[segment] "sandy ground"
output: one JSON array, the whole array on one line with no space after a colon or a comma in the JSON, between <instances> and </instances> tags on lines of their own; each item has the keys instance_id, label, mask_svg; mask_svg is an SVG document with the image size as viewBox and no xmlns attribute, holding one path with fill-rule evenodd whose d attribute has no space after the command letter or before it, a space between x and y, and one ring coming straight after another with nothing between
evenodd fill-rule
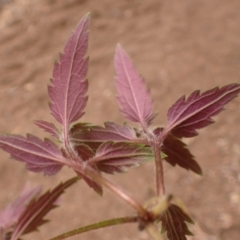
<instances>
[{"instance_id":1,"label":"sandy ground","mask_svg":"<svg viewBox=\"0 0 240 240\"><path fill-rule=\"evenodd\" d=\"M116 92L113 80L114 76L113 58L116 44L120 42L131 56L150 88L154 99L155 111L160 112L154 125L165 125L167 109L183 94L189 94L196 89L205 90L234 82L239 82L240 74L240 27L240 0L186 0L182 1L138 0L121 0L117 1L105 0L98 1L90 0L14 0L5 2L0 11L0 132L19 134L31 133L42 137L47 136L31 122L36 119L54 121L48 109L47 85L52 75L53 64L71 32L83 15L90 11L91 15L90 46L89 45L90 67L88 77L90 85L89 100L85 116L80 120L101 124L105 121L115 121L120 123L124 122L115 99ZM202 131L200 135L189 142L189 147L202 167L204 175L200 177L191 172L165 165L165 177L167 192L175 194L185 202L196 224L190 229L197 235L190 240L240 240L240 139L239 132L240 115L239 111L240 97L228 105L226 110L214 119L218 122ZM130 214L134 211L106 190L103 199L97 195L81 181L66 192L62 200L62 207L49 214L50 224L41 227L40 233L29 235L25 239L47 239L68 230L104 219ZM33 185L42 184L45 189L52 188L62 180L69 178L75 174L70 169L64 169L54 177L46 177L26 171L23 164L10 159L8 155L1 151L0 174L0 207L2 208L15 197L27 181ZM142 202L154 195L153 164L147 164L124 175L117 175L111 178ZM136 225L126 225L85 234L71 239L117 239L121 240L150 239L145 232L138 232Z\"/></svg>"}]
</instances>

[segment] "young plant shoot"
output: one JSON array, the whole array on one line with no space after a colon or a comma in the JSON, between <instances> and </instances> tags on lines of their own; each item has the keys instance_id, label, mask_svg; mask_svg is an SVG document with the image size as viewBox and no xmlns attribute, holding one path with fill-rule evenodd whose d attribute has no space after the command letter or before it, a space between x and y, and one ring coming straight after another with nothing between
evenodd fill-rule
<instances>
[{"instance_id":1,"label":"young plant shoot","mask_svg":"<svg viewBox=\"0 0 240 240\"><path fill-rule=\"evenodd\" d=\"M137 223L140 230L146 230L149 234L149 239L161 240L163 231L167 234L168 240L187 240L186 235L192 235L188 228L187 223L193 223L188 214L172 193L167 193L164 178L163 161L201 175L202 170L182 139L198 136L198 130L213 123L213 117L222 111L225 105L237 96L240 91L240 84L235 83L221 87L214 88L202 93L198 90L193 92L189 97L181 96L169 109L167 115L167 124L164 128L157 127L153 129L152 124L156 115L153 109L153 101L149 90L126 52L121 45L117 45L114 62L116 71L115 81L118 93L117 98L121 112L131 122L139 123L138 128L132 127L127 123L122 125L114 122L105 122L103 126L98 126L93 123L87 123L79 122L84 113L88 98L87 94L88 88L87 74L88 70L88 57L86 57L89 35L89 23L90 17L88 13L82 19L69 39L59 60L54 67L52 80L48 88L50 100L50 110L58 125L42 120L35 121L35 124L57 139L57 144L47 138L42 140L36 136L29 134L25 136L13 135L0 135L0 148L9 153L14 159L25 163L28 170L34 172L41 172L50 176L58 173L65 166L70 167L77 176L58 186L53 190L40 196L40 188L24 191L15 202L2 212L0 219L1 239L15 240L24 238L24 234L29 233L35 230L46 221L43 217L55 206L58 198L64 190L80 178L84 180L88 186L101 196L105 188L107 189L131 206L135 212L134 215L107 220L64 233L51 239L56 240L62 239L88 231L114 225L130 223ZM139 166L151 160L155 166L156 196L143 203L134 198L134 193L129 193L107 178L107 174L126 173L130 168Z\"/></svg>"}]
</instances>

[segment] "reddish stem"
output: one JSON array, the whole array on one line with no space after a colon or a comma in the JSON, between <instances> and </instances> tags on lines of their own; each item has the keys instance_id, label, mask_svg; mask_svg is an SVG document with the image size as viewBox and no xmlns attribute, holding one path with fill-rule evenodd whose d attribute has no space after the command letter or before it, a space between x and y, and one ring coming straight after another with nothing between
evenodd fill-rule
<instances>
[{"instance_id":1,"label":"reddish stem","mask_svg":"<svg viewBox=\"0 0 240 240\"><path fill-rule=\"evenodd\" d=\"M128 194L121 189L113 183L99 174L91 168L89 167L85 167L84 171L85 175L86 175L91 178L91 179L104 186L117 195L130 205L138 212L139 216L145 219L147 219L149 214L147 210L138 202L134 199Z\"/></svg>"},{"instance_id":2,"label":"reddish stem","mask_svg":"<svg viewBox=\"0 0 240 240\"><path fill-rule=\"evenodd\" d=\"M165 194L164 177L163 166L162 161L160 148L158 143L155 141L153 144L153 148L155 157L155 161L156 175L156 182L157 196L163 196Z\"/></svg>"},{"instance_id":3,"label":"reddish stem","mask_svg":"<svg viewBox=\"0 0 240 240\"><path fill-rule=\"evenodd\" d=\"M157 196L163 196L165 193L164 176L162 160L161 155L161 147L160 147L164 140L166 136L166 135L161 134L160 137L156 136L151 132L149 130L146 132L147 136L147 141L148 143L152 148L154 152L155 162L156 180L156 188Z\"/></svg>"}]
</instances>

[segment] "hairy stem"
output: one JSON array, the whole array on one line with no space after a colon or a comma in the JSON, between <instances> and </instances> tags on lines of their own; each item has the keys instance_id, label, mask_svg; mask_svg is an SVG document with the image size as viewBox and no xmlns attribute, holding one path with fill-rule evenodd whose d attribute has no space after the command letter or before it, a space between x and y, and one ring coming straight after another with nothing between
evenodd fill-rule
<instances>
[{"instance_id":1,"label":"hairy stem","mask_svg":"<svg viewBox=\"0 0 240 240\"><path fill-rule=\"evenodd\" d=\"M96 223L82 227L78 228L62 234L50 239L51 240L56 240L65 239L72 236L86 232L94 230L111 226L123 224L128 223L134 223L138 221L138 217L136 216L128 216L130 217L125 217L112 219Z\"/></svg>"},{"instance_id":2,"label":"hairy stem","mask_svg":"<svg viewBox=\"0 0 240 240\"><path fill-rule=\"evenodd\" d=\"M76 164L70 163L68 165L80 173L87 176L97 183L104 186L124 200L130 205L138 212L139 216L143 218L143 219L147 219L149 218L149 214L147 210L138 202L135 200L128 194L122 190L112 182L105 178L97 172L92 168L86 165L87 166ZM73 159L75 163L78 162L78 157L73 150L69 147L70 148L65 150L68 151L69 156Z\"/></svg>"},{"instance_id":3,"label":"hairy stem","mask_svg":"<svg viewBox=\"0 0 240 240\"><path fill-rule=\"evenodd\" d=\"M161 153L159 146L160 145L155 142L154 141L153 147L155 158L156 177L156 182L157 196L163 196L165 193L164 179L163 166L162 162Z\"/></svg>"},{"instance_id":4,"label":"hairy stem","mask_svg":"<svg viewBox=\"0 0 240 240\"><path fill-rule=\"evenodd\" d=\"M134 208L142 218L147 219L148 219L149 215L148 211L138 202L134 199L128 194L121 189L113 183L99 174L91 168L90 167L86 167L83 172L93 180L102 185L117 195Z\"/></svg>"}]
</instances>

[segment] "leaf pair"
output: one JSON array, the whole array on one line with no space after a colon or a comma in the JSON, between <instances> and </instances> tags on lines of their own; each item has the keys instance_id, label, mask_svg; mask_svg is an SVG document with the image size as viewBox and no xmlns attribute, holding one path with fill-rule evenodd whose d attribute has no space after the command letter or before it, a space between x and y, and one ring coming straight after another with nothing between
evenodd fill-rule
<instances>
[{"instance_id":1,"label":"leaf pair","mask_svg":"<svg viewBox=\"0 0 240 240\"><path fill-rule=\"evenodd\" d=\"M126 52L119 46L117 49L115 59L115 65L117 73L116 82L118 93L118 97L120 108L126 118L131 121L140 123L143 131L145 132L144 139L149 146L158 144L159 148L166 154L165 160L173 166L178 165L188 170L191 170L198 174L202 174L202 170L191 153L187 148L185 143L180 139L184 137L193 137L197 135L197 130L207 126L213 122L212 118L223 110L224 106L238 95L240 91L240 84L233 84L227 85L221 88L216 87L201 94L199 90L192 93L187 99L183 96L169 108L167 116L167 126L164 128L156 128L152 133L148 128L155 116L153 113L153 103L149 91L145 85L143 78L139 75L137 71ZM191 223L191 219L177 206L173 203L161 218L163 232L167 230L167 235L170 240L186 240L186 235L192 235L188 229L185 221Z\"/></svg>"},{"instance_id":2,"label":"leaf pair","mask_svg":"<svg viewBox=\"0 0 240 240\"><path fill-rule=\"evenodd\" d=\"M225 105L239 94L240 90L240 84L232 84L219 88L215 88L200 94L199 90L192 93L186 100L184 95L169 108L167 116L168 121L167 126L163 129L156 129L152 132L158 139L161 150L168 156L164 159L172 165L178 165L186 169L190 169L196 173L201 174L201 169L197 162L195 161L193 156L182 141L181 137L193 137L197 135L197 129L200 129L213 123L212 117L222 111ZM118 47L116 52L115 63L116 70L117 72L116 83L118 91L118 98L121 110L128 120L140 123L144 131L149 126L154 118L155 114L153 114L153 103L149 91L145 85L143 78L141 78L126 52L119 46Z\"/></svg>"},{"instance_id":3,"label":"leaf pair","mask_svg":"<svg viewBox=\"0 0 240 240\"><path fill-rule=\"evenodd\" d=\"M87 102L87 95L88 83L86 79L88 67L88 59L85 57L88 45L89 15L86 15L80 22L65 46L64 53L60 56L60 60L55 65L53 76L52 85L48 87L49 95L51 100L50 107L52 114L58 122L63 126L60 131L54 124L44 121L35 121L36 125L43 129L62 142L63 146L60 150L53 142L47 139L43 141L37 137L29 134L25 137L12 135L4 136L0 136L0 147L4 150L11 154L12 157L20 161L25 162L28 169L35 172L43 171L46 175L54 175L65 165L71 167L92 187L98 192L100 192L100 187L97 183L93 183L89 177L85 176L84 169L86 163L98 172L101 171L109 173L120 172L126 171L130 167L136 166L145 161L152 159L152 153L150 149L145 147L141 144L130 142L128 144L128 139L136 138L133 130L126 125L122 126L112 123L106 123L105 128L95 127L90 127L89 123L85 125L80 123L70 126L73 122L77 120L84 114L84 110ZM90 135L82 141L81 136L86 130L94 136ZM93 144L89 144L92 140Z\"/></svg>"},{"instance_id":4,"label":"leaf pair","mask_svg":"<svg viewBox=\"0 0 240 240\"><path fill-rule=\"evenodd\" d=\"M163 132L167 135L171 131L177 138L188 137L192 137L197 135L196 130L207 126L214 122L211 118L223 110L224 106L238 95L240 91L240 84L230 84L220 88L217 87L200 94L200 90L194 91L186 100L184 96L179 99L169 108L167 116L168 122L166 127ZM131 120L131 121L140 123L144 129L150 125L155 116L153 113L153 101L142 77L138 73L126 52L118 45L115 58L115 66L117 73L116 82L118 93L118 98L121 111L123 112L127 119Z\"/></svg>"}]
</instances>

